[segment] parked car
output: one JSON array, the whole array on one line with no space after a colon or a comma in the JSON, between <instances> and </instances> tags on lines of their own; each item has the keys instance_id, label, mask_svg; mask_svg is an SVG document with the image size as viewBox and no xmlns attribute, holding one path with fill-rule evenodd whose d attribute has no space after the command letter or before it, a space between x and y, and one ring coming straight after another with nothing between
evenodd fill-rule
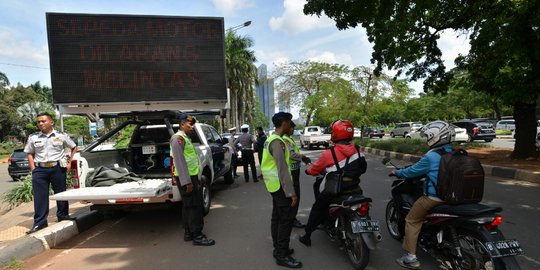
<instances>
[{"instance_id":1,"label":"parked car","mask_svg":"<svg viewBox=\"0 0 540 270\"><path fill-rule=\"evenodd\" d=\"M467 136L468 134L467 142L471 142L475 140L483 140L486 142L490 142L497 137L496 136L492 123L482 120L461 120L453 123L451 123L459 127L467 129Z\"/></svg>"},{"instance_id":2,"label":"parked car","mask_svg":"<svg viewBox=\"0 0 540 270\"><path fill-rule=\"evenodd\" d=\"M497 122L495 126L496 129L501 130L508 129L513 131L514 129L515 131L515 120L513 119L505 119Z\"/></svg>"},{"instance_id":3,"label":"parked car","mask_svg":"<svg viewBox=\"0 0 540 270\"><path fill-rule=\"evenodd\" d=\"M365 127L364 133L365 135L363 136L366 136L370 138L376 137L383 138L384 134L384 130L382 128L372 127L367 127L366 129Z\"/></svg>"},{"instance_id":4,"label":"parked car","mask_svg":"<svg viewBox=\"0 0 540 270\"><path fill-rule=\"evenodd\" d=\"M331 134L324 134L324 129L319 126L309 126L304 128L304 132L300 137L300 146L303 148L307 148L311 150L314 146L318 147L322 145L327 148L330 144L330 140Z\"/></svg>"},{"instance_id":5,"label":"parked car","mask_svg":"<svg viewBox=\"0 0 540 270\"><path fill-rule=\"evenodd\" d=\"M390 134L392 138L396 137L397 136L401 136L405 138L407 134L413 131L415 131L419 129L423 126L423 124L419 122L404 122L402 123L397 123L395 128L392 130Z\"/></svg>"},{"instance_id":6,"label":"parked car","mask_svg":"<svg viewBox=\"0 0 540 270\"><path fill-rule=\"evenodd\" d=\"M8 173L13 180L14 181L18 181L23 177L30 174L30 170L28 158L26 153L21 149L16 149L13 153L9 155L8 160Z\"/></svg>"},{"instance_id":7,"label":"parked car","mask_svg":"<svg viewBox=\"0 0 540 270\"><path fill-rule=\"evenodd\" d=\"M362 137L361 136L361 129L359 128L354 128L354 133L353 137L358 138Z\"/></svg>"},{"instance_id":8,"label":"parked car","mask_svg":"<svg viewBox=\"0 0 540 270\"><path fill-rule=\"evenodd\" d=\"M465 142L469 139L468 138L467 130L451 124L454 128L455 133L455 137L453 141L458 142ZM405 138L410 139L425 139L427 138L421 136L421 134L422 128L421 128L407 134Z\"/></svg>"},{"instance_id":9,"label":"parked car","mask_svg":"<svg viewBox=\"0 0 540 270\"><path fill-rule=\"evenodd\" d=\"M180 193L175 181L172 181L173 162L170 152L169 138L178 130L178 120L179 112L174 111L135 112L116 115L128 119L112 131L103 136L96 142L74 156L71 164L72 169L73 189L53 195L50 199L61 200L74 200L92 203L91 209L103 211L138 208L153 204L171 204L181 201ZM231 164L232 149L211 125L196 123L190 136L198 156L200 169L199 178L202 182L202 196L205 214L209 212L211 201L211 187L221 176L227 184L233 183ZM125 173L133 173L141 179L135 182L122 179L109 178L105 173L100 180L107 181L107 185L96 185L91 176L100 170L105 170L109 168L116 168ZM107 140L118 142L111 149L103 150L94 150ZM128 141L113 139L120 134Z\"/></svg>"}]
</instances>

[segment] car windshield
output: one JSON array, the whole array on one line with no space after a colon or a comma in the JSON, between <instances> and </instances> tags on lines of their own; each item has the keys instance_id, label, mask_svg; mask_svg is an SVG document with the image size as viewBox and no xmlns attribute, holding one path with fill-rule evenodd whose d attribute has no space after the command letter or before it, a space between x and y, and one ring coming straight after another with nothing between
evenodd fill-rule
<instances>
[{"instance_id":1,"label":"car windshield","mask_svg":"<svg viewBox=\"0 0 540 270\"><path fill-rule=\"evenodd\" d=\"M318 132L319 131L318 128L312 127L314 128L308 128L308 130L306 131L311 132Z\"/></svg>"},{"instance_id":2,"label":"car windshield","mask_svg":"<svg viewBox=\"0 0 540 270\"><path fill-rule=\"evenodd\" d=\"M11 157L14 158L26 158L27 156L27 154L25 152L21 151L17 151L13 152L13 153Z\"/></svg>"}]
</instances>

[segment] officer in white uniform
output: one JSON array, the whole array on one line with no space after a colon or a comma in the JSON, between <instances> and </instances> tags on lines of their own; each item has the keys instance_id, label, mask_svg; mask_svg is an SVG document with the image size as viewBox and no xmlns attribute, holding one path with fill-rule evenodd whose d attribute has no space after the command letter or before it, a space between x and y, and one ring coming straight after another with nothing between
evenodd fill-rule
<instances>
[{"instance_id":1,"label":"officer in white uniform","mask_svg":"<svg viewBox=\"0 0 540 270\"><path fill-rule=\"evenodd\" d=\"M34 196L34 222L32 228L26 233L29 234L38 231L48 226L47 219L49 211L49 185L51 185L55 194L66 190L66 171L71 169L71 159L77 151L77 146L69 136L53 129L54 121L49 113L40 113L37 117L37 124L40 131L29 136L24 152L28 155L29 164L32 175L32 185ZM67 220L74 220L69 215L68 201L57 201L57 214L58 221ZM65 158L65 148L71 149L71 154L68 162Z\"/></svg>"}]
</instances>

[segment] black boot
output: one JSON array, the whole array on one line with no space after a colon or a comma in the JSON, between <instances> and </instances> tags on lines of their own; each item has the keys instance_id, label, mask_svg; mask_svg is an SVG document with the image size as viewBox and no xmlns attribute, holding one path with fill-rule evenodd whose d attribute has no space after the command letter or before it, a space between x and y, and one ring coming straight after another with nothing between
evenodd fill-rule
<instances>
[{"instance_id":1,"label":"black boot","mask_svg":"<svg viewBox=\"0 0 540 270\"><path fill-rule=\"evenodd\" d=\"M303 244L309 247L310 245L311 247L311 243L310 234L306 234L308 233L304 234L304 235L299 237L299 241Z\"/></svg>"},{"instance_id":2,"label":"black boot","mask_svg":"<svg viewBox=\"0 0 540 270\"><path fill-rule=\"evenodd\" d=\"M192 241L193 245L204 246L211 246L215 244L215 241L206 237L204 234L199 234L198 236L194 237L194 239Z\"/></svg>"},{"instance_id":3,"label":"black boot","mask_svg":"<svg viewBox=\"0 0 540 270\"><path fill-rule=\"evenodd\" d=\"M276 264L278 264L278 265L290 268L302 268L302 263L299 261L298 261L289 255L278 255L276 259Z\"/></svg>"}]
</instances>

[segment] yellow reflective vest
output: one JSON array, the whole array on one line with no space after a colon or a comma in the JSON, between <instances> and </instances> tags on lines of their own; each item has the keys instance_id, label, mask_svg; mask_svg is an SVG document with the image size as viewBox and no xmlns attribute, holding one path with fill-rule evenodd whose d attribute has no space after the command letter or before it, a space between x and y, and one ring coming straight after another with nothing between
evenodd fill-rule
<instances>
[{"instance_id":1,"label":"yellow reflective vest","mask_svg":"<svg viewBox=\"0 0 540 270\"><path fill-rule=\"evenodd\" d=\"M189 137L179 131L174 135L177 135L183 138L185 143L184 146L184 157L186 161L188 169L188 172L190 176L194 176L199 174L199 161L195 148L189 138ZM174 175L178 177L178 172L176 167L175 166ZM171 155L173 155L173 152L171 148L170 151ZM173 158L174 160L174 155Z\"/></svg>"},{"instance_id":2,"label":"yellow reflective vest","mask_svg":"<svg viewBox=\"0 0 540 270\"><path fill-rule=\"evenodd\" d=\"M282 142L285 146L285 156L287 163L290 169L290 155L289 150L284 141L281 137L274 133L266 139L264 146L262 163L261 168L265 184L268 191L272 193L277 191L281 187L280 183L278 170L277 165L274 158L271 154L269 149L270 145L274 140L278 140Z\"/></svg>"}]
</instances>

